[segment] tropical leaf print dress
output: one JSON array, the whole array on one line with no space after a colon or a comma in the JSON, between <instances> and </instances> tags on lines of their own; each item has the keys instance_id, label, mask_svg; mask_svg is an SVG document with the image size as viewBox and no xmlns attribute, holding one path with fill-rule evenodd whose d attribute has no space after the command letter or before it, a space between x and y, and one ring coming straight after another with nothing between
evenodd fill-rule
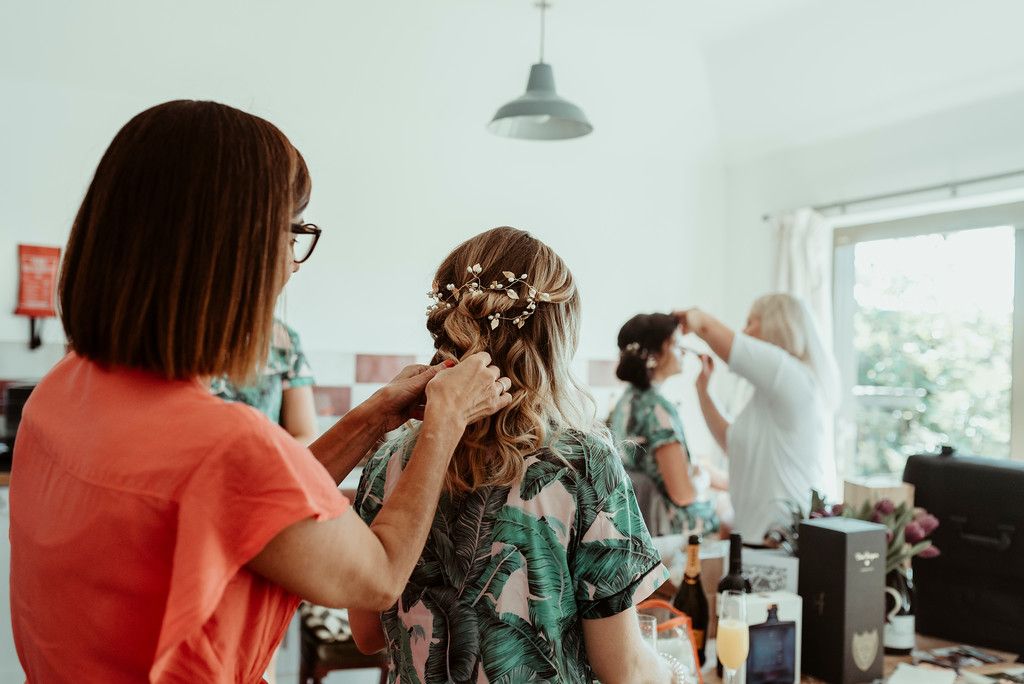
<instances>
[{"instance_id":1,"label":"tropical leaf print dress","mask_svg":"<svg viewBox=\"0 0 1024 684\"><path fill-rule=\"evenodd\" d=\"M244 387L237 386L225 377L215 377L211 383L211 392L226 400L244 403L262 412L274 423L280 424L283 392L289 389L314 385L314 380L310 366L302 349L300 339L296 331L279 319L274 318L271 343L265 366L252 384Z\"/></svg>"},{"instance_id":2,"label":"tropical leaf print dress","mask_svg":"<svg viewBox=\"0 0 1024 684\"><path fill-rule=\"evenodd\" d=\"M645 390L629 387L614 408L608 422L615 440L622 445L624 466L629 470L641 472L653 480L661 496L658 502L661 509L655 518L661 521L661 529L651 530L655 535L676 534L701 528L703 532L717 531L720 525L713 503L709 501L698 501L686 506L678 506L670 499L654 454L659 447L676 442L686 447L682 422L675 406L654 387Z\"/></svg>"},{"instance_id":3,"label":"tropical leaf print dress","mask_svg":"<svg viewBox=\"0 0 1024 684\"><path fill-rule=\"evenodd\" d=\"M597 438L575 433L525 459L526 469L522 481L510 487L486 487L458 497L442 496L422 555L400 600L381 615L391 661L390 682L409 684L453 682L485 682L507 684L530 682L589 683L593 679L583 640L581 620L613 616L647 598L668 576L639 513L629 480L614 449ZM415 429L406 429L402 435L386 443L366 465L355 500L356 512L370 524L399 479L415 442Z\"/></svg>"}]
</instances>

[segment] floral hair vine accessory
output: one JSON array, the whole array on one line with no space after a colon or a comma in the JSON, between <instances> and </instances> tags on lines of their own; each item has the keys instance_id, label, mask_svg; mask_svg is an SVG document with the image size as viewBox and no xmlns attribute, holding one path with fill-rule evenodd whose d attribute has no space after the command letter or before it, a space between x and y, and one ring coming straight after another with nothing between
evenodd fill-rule
<instances>
[{"instance_id":1,"label":"floral hair vine accessory","mask_svg":"<svg viewBox=\"0 0 1024 684\"><path fill-rule=\"evenodd\" d=\"M517 275L510 271L502 271L507 282L492 281L487 287L479 280L483 269L479 263L467 268L470 279L458 287L451 283L446 285L447 295L440 291L427 292L433 303L427 308L427 315L440 308L452 309L452 300L457 302L463 296L479 296L489 291L493 292L504 291L509 300L525 300L525 308L519 313L512 315L504 315L499 312L492 313L487 316L492 330L498 328L503 320L511 322L518 328L522 328L527 320L535 313L538 302L551 302L550 294L546 292L538 292L537 288L528 282L528 274ZM515 291L518 285L526 286L522 293Z\"/></svg>"},{"instance_id":2,"label":"floral hair vine accessory","mask_svg":"<svg viewBox=\"0 0 1024 684\"><path fill-rule=\"evenodd\" d=\"M638 342L631 342L624 347L621 352L622 355L635 355L645 360L647 369L654 369L657 365L657 359L649 353L649 351L641 346Z\"/></svg>"}]
</instances>

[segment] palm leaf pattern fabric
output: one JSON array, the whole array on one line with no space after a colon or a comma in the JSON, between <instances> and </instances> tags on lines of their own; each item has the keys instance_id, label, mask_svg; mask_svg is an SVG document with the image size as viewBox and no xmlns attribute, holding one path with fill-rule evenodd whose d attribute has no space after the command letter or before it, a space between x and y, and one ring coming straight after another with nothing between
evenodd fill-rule
<instances>
[{"instance_id":1,"label":"palm leaf pattern fabric","mask_svg":"<svg viewBox=\"0 0 1024 684\"><path fill-rule=\"evenodd\" d=\"M240 402L253 407L265 414L275 424L280 423L283 392L289 389L313 385L315 381L296 331L279 319L274 318L270 347L264 368L250 385L237 386L224 376L214 378L211 382L211 392L227 401Z\"/></svg>"},{"instance_id":2,"label":"palm leaf pattern fabric","mask_svg":"<svg viewBox=\"0 0 1024 684\"><path fill-rule=\"evenodd\" d=\"M594 679L585 652L581 620L613 616L645 599L669 577L641 517L628 477L614 448L598 436L570 432L553 445L526 457L523 480L509 487L485 487L461 496L442 495L424 551L400 600L381 615L391 661L390 682L413 684L452 682L487 682L498 684L533 682L588 683ZM412 426L382 446L365 467L355 501L355 509L367 523L372 522L396 484L415 444L416 429Z\"/></svg>"},{"instance_id":3,"label":"palm leaf pattern fabric","mask_svg":"<svg viewBox=\"0 0 1024 684\"><path fill-rule=\"evenodd\" d=\"M686 506L678 506L670 499L654 454L659 447L677 442L686 447L682 422L676 407L655 386L645 390L629 387L614 407L608 422L614 438L620 444L626 469L643 473L653 480L661 496L658 505L662 508L657 516L661 529L653 530L654 534L677 534L702 528L704 532L717 531L720 525L713 503L709 501L698 501Z\"/></svg>"}]
</instances>

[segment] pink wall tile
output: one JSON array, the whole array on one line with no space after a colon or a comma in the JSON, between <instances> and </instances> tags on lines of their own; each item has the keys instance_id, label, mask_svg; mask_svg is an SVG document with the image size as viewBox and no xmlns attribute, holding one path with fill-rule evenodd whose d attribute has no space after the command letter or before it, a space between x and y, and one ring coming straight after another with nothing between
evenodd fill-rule
<instances>
[{"instance_id":1,"label":"pink wall tile","mask_svg":"<svg viewBox=\"0 0 1024 684\"><path fill-rule=\"evenodd\" d=\"M415 356L360 354L356 355L356 383L387 383L406 366L415 363Z\"/></svg>"},{"instance_id":2,"label":"pink wall tile","mask_svg":"<svg viewBox=\"0 0 1024 684\"><path fill-rule=\"evenodd\" d=\"M615 375L615 370L617 366L617 361L607 360L590 360L588 363L588 384L593 387L616 387L622 384Z\"/></svg>"},{"instance_id":3,"label":"pink wall tile","mask_svg":"<svg viewBox=\"0 0 1024 684\"><path fill-rule=\"evenodd\" d=\"M343 416L351 409L351 387L314 386L313 390L316 413L319 416Z\"/></svg>"}]
</instances>

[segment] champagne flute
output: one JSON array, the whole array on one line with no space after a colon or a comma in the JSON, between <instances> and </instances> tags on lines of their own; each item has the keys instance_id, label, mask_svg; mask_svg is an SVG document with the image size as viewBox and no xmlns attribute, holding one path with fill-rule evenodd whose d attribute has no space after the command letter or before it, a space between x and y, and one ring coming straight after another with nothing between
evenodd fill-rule
<instances>
[{"instance_id":1,"label":"champagne flute","mask_svg":"<svg viewBox=\"0 0 1024 684\"><path fill-rule=\"evenodd\" d=\"M656 617L642 613L638 613L637 617L642 638L650 647L653 651L657 652L657 627L658 625Z\"/></svg>"},{"instance_id":2,"label":"champagne flute","mask_svg":"<svg viewBox=\"0 0 1024 684\"><path fill-rule=\"evenodd\" d=\"M746 611L746 595L742 592L730 590L722 593L721 617L718 624L717 637L717 652L725 670L726 675L725 684L735 684L737 672L747 659L749 647L749 634Z\"/></svg>"}]
</instances>

